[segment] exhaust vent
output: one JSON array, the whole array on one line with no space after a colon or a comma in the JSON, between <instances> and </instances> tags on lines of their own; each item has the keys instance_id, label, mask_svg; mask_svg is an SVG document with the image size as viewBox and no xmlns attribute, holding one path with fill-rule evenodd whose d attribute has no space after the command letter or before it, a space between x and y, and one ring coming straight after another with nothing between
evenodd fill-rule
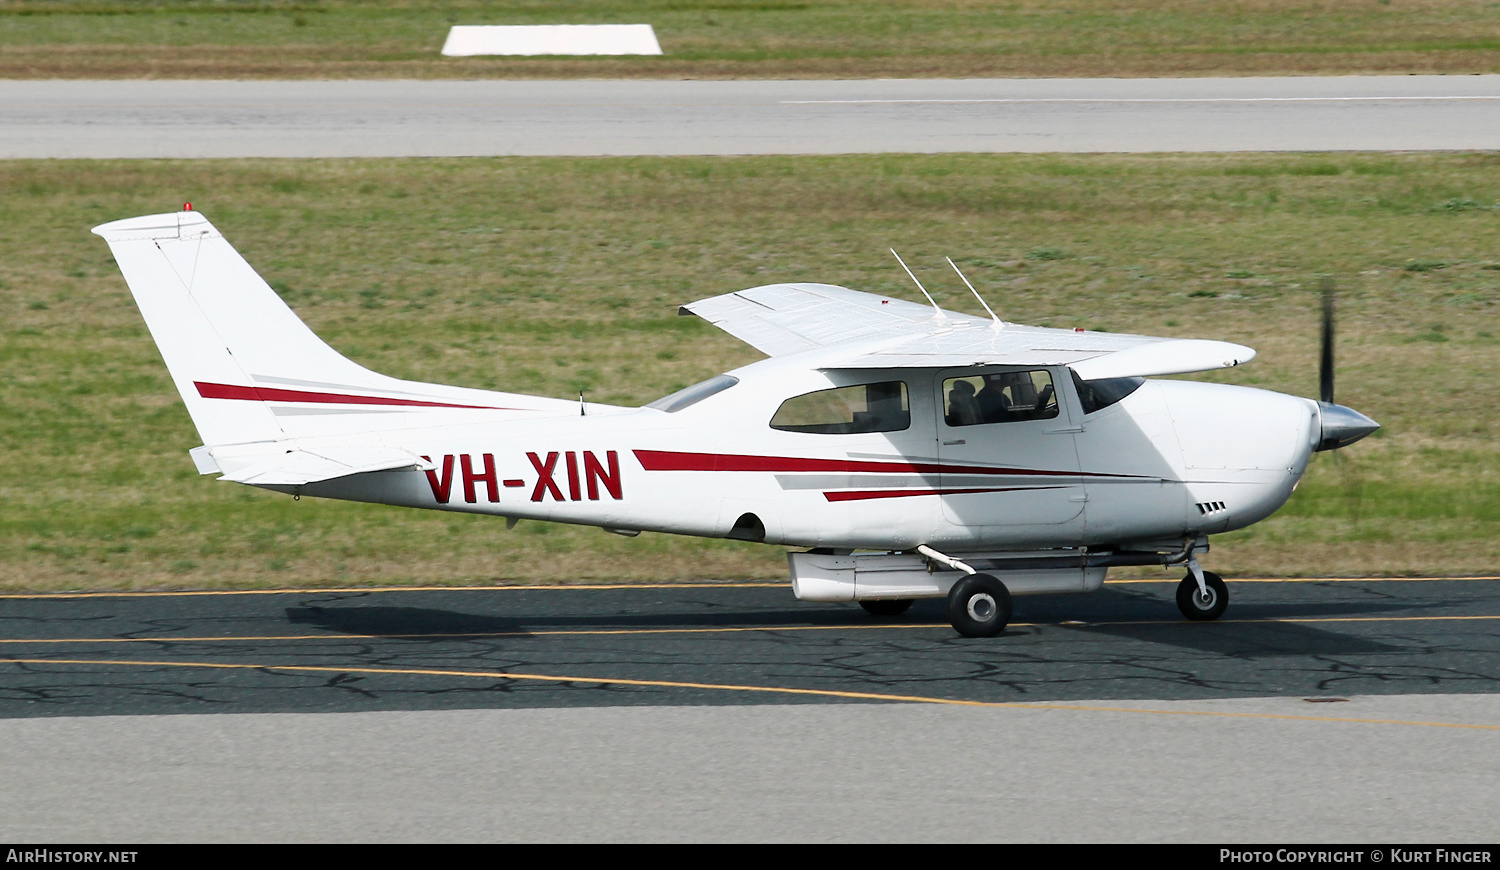
<instances>
[{"instance_id":1,"label":"exhaust vent","mask_svg":"<svg viewBox=\"0 0 1500 870\"><path fill-rule=\"evenodd\" d=\"M753 513L745 513L740 516L726 537L731 539L755 542L764 542L766 534L763 522Z\"/></svg>"}]
</instances>

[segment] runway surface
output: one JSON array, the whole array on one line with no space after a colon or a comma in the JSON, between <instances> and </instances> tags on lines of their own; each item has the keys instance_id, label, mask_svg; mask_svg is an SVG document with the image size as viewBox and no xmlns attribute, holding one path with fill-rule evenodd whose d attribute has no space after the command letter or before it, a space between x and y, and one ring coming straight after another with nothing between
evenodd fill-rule
<instances>
[{"instance_id":1,"label":"runway surface","mask_svg":"<svg viewBox=\"0 0 1500 870\"><path fill-rule=\"evenodd\" d=\"M5 597L0 600L0 761L11 787L0 794L0 834L15 838L178 840L822 840L1477 841L1491 838L1500 741L1500 579L1231 582L1234 600L1223 622L1187 623L1174 611L1171 582L1113 583L1098 595L1018 598L1014 625L997 640L961 640L927 601L899 620L874 620L852 605L798 604L784 584Z\"/></svg>"},{"instance_id":2,"label":"runway surface","mask_svg":"<svg viewBox=\"0 0 1500 870\"><path fill-rule=\"evenodd\" d=\"M1247 701L1153 702L1158 713L917 705L835 705L465 710L387 713L97 717L0 720L0 752L8 786L0 792L0 832L12 841L128 842L749 841L906 842L1428 843L1493 842L1499 701L1495 695L1392 695L1315 706L1294 698ZM1361 722L1360 718L1490 723L1489 729Z\"/></svg>"},{"instance_id":3,"label":"runway surface","mask_svg":"<svg viewBox=\"0 0 1500 870\"><path fill-rule=\"evenodd\" d=\"M130 158L756 154L1378 150L1459 150L1500 148L1500 75L1193 79L750 81L0 81L0 158Z\"/></svg>"}]
</instances>

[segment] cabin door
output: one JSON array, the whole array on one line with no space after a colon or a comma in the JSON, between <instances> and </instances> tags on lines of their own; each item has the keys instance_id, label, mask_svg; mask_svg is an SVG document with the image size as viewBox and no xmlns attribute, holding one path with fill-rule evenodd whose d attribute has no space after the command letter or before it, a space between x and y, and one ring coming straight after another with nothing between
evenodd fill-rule
<instances>
[{"instance_id":1,"label":"cabin door","mask_svg":"<svg viewBox=\"0 0 1500 870\"><path fill-rule=\"evenodd\" d=\"M1058 370L971 368L942 371L937 377L939 475L943 513L948 523L966 527L1050 527L1041 536L1051 539L1073 524L1081 534L1086 495L1079 476L1080 466L1074 440L1077 427L1071 403L1058 393L1071 382L1059 382Z\"/></svg>"}]
</instances>

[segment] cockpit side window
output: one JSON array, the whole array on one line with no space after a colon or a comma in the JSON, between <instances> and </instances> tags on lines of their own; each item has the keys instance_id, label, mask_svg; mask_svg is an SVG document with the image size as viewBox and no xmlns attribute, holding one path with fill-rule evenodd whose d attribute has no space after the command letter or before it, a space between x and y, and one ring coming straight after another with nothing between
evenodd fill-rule
<instances>
[{"instance_id":1,"label":"cockpit side window","mask_svg":"<svg viewBox=\"0 0 1500 870\"><path fill-rule=\"evenodd\" d=\"M950 427L1056 418L1059 413L1056 392L1050 373L1045 370L1016 372L993 372L943 380L944 420Z\"/></svg>"},{"instance_id":2,"label":"cockpit side window","mask_svg":"<svg viewBox=\"0 0 1500 870\"><path fill-rule=\"evenodd\" d=\"M1145 378L1135 377L1113 378L1084 381L1074 372L1072 376L1085 415L1091 414L1117 403L1135 391L1145 382Z\"/></svg>"},{"instance_id":3,"label":"cockpit side window","mask_svg":"<svg viewBox=\"0 0 1500 870\"><path fill-rule=\"evenodd\" d=\"M910 409L906 384L899 380L816 391L791 398L782 403L770 422L771 428L783 431L820 434L856 434L906 430L910 425Z\"/></svg>"},{"instance_id":4,"label":"cockpit side window","mask_svg":"<svg viewBox=\"0 0 1500 870\"><path fill-rule=\"evenodd\" d=\"M730 388L739 382L737 378L729 375L721 375L693 385L653 401L645 406L670 413L679 411Z\"/></svg>"}]
</instances>

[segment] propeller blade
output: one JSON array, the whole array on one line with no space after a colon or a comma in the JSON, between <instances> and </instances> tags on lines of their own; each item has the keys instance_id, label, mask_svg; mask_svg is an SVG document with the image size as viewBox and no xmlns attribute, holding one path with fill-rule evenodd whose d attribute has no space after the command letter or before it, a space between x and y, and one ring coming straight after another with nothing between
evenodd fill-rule
<instances>
[{"instance_id":1,"label":"propeller blade","mask_svg":"<svg viewBox=\"0 0 1500 870\"><path fill-rule=\"evenodd\" d=\"M1334 337L1335 293L1332 279L1325 279L1322 283L1322 328L1320 374L1320 401L1330 404L1334 404Z\"/></svg>"}]
</instances>

